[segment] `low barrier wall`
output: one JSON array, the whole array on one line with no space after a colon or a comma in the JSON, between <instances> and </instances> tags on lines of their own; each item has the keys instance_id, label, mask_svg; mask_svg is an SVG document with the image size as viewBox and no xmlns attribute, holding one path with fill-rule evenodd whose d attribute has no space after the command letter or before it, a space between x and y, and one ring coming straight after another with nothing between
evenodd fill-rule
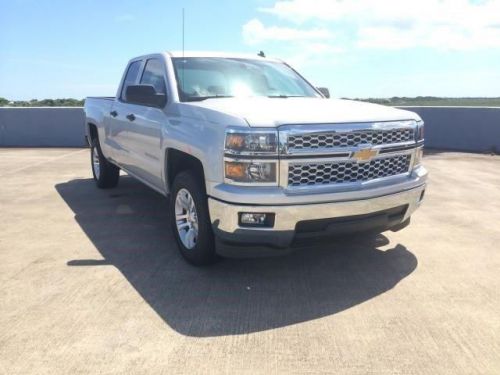
<instances>
[{"instance_id":1,"label":"low barrier wall","mask_svg":"<svg viewBox=\"0 0 500 375\"><path fill-rule=\"evenodd\" d=\"M500 153L500 108L494 107L399 107L405 109L418 113L425 122L425 141L426 148L457 150L458 151L483 152L489 152Z\"/></svg>"},{"instance_id":2,"label":"low barrier wall","mask_svg":"<svg viewBox=\"0 0 500 375\"><path fill-rule=\"evenodd\" d=\"M475 152L493 152L500 153L500 108L482 107L399 107L418 113L426 123L425 135L427 148L444 149ZM32 108L18 108L2 107L0 111L0 146L37 147L85 147L84 132L84 113L81 107L64 108L60 107Z\"/></svg>"},{"instance_id":3,"label":"low barrier wall","mask_svg":"<svg viewBox=\"0 0 500 375\"><path fill-rule=\"evenodd\" d=\"M0 146L35 147L82 147L86 146L84 136L84 115L83 108L79 107L2 107L0 110Z\"/></svg>"}]
</instances>

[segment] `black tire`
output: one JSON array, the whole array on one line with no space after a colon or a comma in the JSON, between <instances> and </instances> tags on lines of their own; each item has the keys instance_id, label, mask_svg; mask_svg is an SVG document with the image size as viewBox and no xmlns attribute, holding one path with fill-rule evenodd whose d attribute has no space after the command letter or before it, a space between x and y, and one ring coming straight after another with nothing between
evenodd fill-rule
<instances>
[{"instance_id":1,"label":"black tire","mask_svg":"<svg viewBox=\"0 0 500 375\"><path fill-rule=\"evenodd\" d=\"M181 171L175 178L172 187L170 197L169 212L172 226L172 230L177 242L179 251L184 258L190 263L197 266L207 265L213 263L217 258L215 251L215 241L210 221L207 197L203 187L202 181L191 171ZM176 213L176 201L178 194L181 189L187 190L192 198L194 205L197 218L198 230L197 237L193 248L186 247L182 240L177 226Z\"/></svg>"},{"instance_id":2,"label":"black tire","mask_svg":"<svg viewBox=\"0 0 500 375\"><path fill-rule=\"evenodd\" d=\"M104 156L100 148L98 140L94 139L91 143L91 147L90 158L93 176L94 179L98 188L104 189L113 188L117 186L119 179L119 175L120 169L116 166L108 161ZM100 170L96 171L94 160L94 155L95 151L97 153L97 157Z\"/></svg>"}]
</instances>

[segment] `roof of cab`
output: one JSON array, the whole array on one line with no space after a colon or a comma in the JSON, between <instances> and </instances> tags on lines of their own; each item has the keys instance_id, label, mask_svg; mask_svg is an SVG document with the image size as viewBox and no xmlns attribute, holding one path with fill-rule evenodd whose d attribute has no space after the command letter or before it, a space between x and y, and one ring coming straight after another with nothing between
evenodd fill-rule
<instances>
[{"instance_id":1,"label":"roof of cab","mask_svg":"<svg viewBox=\"0 0 500 375\"><path fill-rule=\"evenodd\" d=\"M257 53L253 54L233 53L224 52L206 51L168 51L165 53L171 57L210 57L233 58L251 59L260 60L265 60L272 61L281 62L281 60L259 56Z\"/></svg>"}]
</instances>

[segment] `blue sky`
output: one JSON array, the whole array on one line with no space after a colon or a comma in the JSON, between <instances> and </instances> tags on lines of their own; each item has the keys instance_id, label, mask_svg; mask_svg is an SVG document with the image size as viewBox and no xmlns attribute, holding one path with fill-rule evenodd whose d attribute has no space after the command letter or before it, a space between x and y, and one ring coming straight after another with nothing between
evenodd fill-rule
<instances>
[{"instance_id":1,"label":"blue sky","mask_svg":"<svg viewBox=\"0 0 500 375\"><path fill-rule=\"evenodd\" d=\"M0 96L16 100L70 97L81 98L91 95L113 95L128 58L145 53L181 49L181 13L184 6L186 14L186 50L213 50L256 53L263 49L268 56L284 58L316 85L329 87L334 97L380 97L425 95L446 96L500 96L500 0L421 0L417 1L375 0L263 0L171 1L135 0L115 1L81 0L77 1L47 0L0 0Z\"/></svg>"}]
</instances>

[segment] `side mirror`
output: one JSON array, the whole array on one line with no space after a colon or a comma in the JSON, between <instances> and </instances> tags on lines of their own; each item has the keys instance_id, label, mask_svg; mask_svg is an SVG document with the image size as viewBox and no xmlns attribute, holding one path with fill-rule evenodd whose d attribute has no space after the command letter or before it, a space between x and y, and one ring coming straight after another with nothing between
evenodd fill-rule
<instances>
[{"instance_id":1,"label":"side mirror","mask_svg":"<svg viewBox=\"0 0 500 375\"><path fill-rule=\"evenodd\" d=\"M153 85L129 85L126 89L126 100L131 103L155 107L163 107L166 103L166 95L162 93L157 93Z\"/></svg>"},{"instance_id":2,"label":"side mirror","mask_svg":"<svg viewBox=\"0 0 500 375\"><path fill-rule=\"evenodd\" d=\"M330 93L328 88L324 87L317 87L317 90L320 91L321 94L326 98L330 98Z\"/></svg>"}]
</instances>

